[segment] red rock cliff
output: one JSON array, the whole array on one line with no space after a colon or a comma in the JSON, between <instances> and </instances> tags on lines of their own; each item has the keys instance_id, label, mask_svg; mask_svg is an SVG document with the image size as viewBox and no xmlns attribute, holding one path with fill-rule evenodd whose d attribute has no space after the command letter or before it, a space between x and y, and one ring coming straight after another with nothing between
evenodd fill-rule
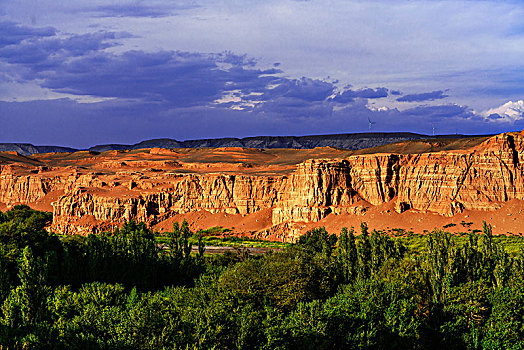
<instances>
[{"instance_id":1,"label":"red rock cliff","mask_svg":"<svg viewBox=\"0 0 524 350\"><path fill-rule=\"evenodd\" d=\"M221 149L217 151L174 151L112 152L95 155L80 152L68 156L51 155L31 158L31 163L12 155L0 159L0 202L8 207L21 202L46 209L51 204L54 216L52 229L61 233L82 233L95 232L132 219L154 224L178 214L204 210L213 213L249 215L266 209L270 211L272 224L284 229L293 223L319 221L329 215L348 214L361 215L368 207L393 202L397 212L412 210L451 216L465 210L495 210L503 203L513 199L524 200L523 158L524 154L524 135L516 133L508 133L492 137L474 147L460 150L413 154L386 153L358 155L336 150L316 150L314 155L307 153L300 162L284 161L293 151L254 151L247 149ZM194 160L196 152L206 152L198 155L199 160Z\"/></svg>"}]
</instances>

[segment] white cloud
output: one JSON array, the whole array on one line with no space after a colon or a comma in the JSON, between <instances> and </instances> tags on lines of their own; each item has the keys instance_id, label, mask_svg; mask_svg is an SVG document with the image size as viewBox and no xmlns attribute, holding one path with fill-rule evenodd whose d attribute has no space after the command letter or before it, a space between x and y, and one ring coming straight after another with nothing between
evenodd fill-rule
<instances>
[{"instance_id":1,"label":"white cloud","mask_svg":"<svg viewBox=\"0 0 524 350\"><path fill-rule=\"evenodd\" d=\"M500 122L508 122L513 123L520 120L524 119L524 100L514 101L510 101L498 107L494 108L481 112L483 116L491 121Z\"/></svg>"},{"instance_id":2,"label":"white cloud","mask_svg":"<svg viewBox=\"0 0 524 350\"><path fill-rule=\"evenodd\" d=\"M365 106L370 110L376 112L385 112L390 110L390 108L386 106L377 106L368 104L368 105Z\"/></svg>"}]
</instances>

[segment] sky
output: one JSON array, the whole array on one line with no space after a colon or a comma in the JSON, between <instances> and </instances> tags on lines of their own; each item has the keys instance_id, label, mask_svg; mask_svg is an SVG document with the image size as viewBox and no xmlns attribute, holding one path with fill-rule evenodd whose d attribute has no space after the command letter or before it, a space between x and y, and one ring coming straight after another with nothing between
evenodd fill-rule
<instances>
[{"instance_id":1,"label":"sky","mask_svg":"<svg viewBox=\"0 0 524 350\"><path fill-rule=\"evenodd\" d=\"M271 135L305 135L364 132L413 132L425 134L490 134L524 129L524 1L505 0L308 0L179 0L119 1L79 0L0 0L0 142L23 142L38 145L56 145L84 148L99 144L118 143L131 144L154 138L190 139Z\"/></svg>"}]
</instances>

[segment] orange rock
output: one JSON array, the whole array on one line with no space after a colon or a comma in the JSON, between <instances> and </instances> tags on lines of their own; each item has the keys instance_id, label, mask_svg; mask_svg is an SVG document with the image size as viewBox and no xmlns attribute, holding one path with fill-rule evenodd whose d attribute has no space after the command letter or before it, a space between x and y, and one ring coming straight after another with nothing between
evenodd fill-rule
<instances>
[{"instance_id":1,"label":"orange rock","mask_svg":"<svg viewBox=\"0 0 524 350\"><path fill-rule=\"evenodd\" d=\"M131 219L146 222L153 225L176 215L206 210L211 213L246 216L265 210L271 215L271 225L259 232L260 236L288 237L298 234L300 223L317 222L336 215L356 215L365 217L370 207L391 203L391 208L400 213L407 211L438 214L450 217L467 210L489 211L499 209L503 203L513 200L524 200L524 133L503 133L468 148L434 152L435 147L450 147L444 141L431 146L432 152L420 153L406 152L402 154L390 153L352 154L355 152L332 149L298 150L203 149L179 150L141 150L129 152L105 152L98 155L84 152L25 157L15 155L2 161L9 163L0 167L0 205L9 207L16 203L47 205L54 213L52 228L55 232L66 234L100 232ZM46 197L51 193L62 193L49 207ZM398 146L404 149L409 148L409 141ZM47 171L31 172L36 166Z\"/></svg>"}]
</instances>

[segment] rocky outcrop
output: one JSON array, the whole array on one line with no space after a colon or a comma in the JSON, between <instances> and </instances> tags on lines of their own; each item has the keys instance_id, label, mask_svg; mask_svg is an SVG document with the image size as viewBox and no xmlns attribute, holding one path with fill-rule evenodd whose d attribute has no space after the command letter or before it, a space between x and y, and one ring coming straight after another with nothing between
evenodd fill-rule
<instances>
[{"instance_id":1,"label":"rocky outcrop","mask_svg":"<svg viewBox=\"0 0 524 350\"><path fill-rule=\"evenodd\" d=\"M307 222L320 220L332 211L334 207L347 207L353 204L357 200L358 195L351 187L351 178L347 161L310 160L298 165L297 169L289 178L285 179L284 184L279 192L278 200L275 207L272 212L272 221L275 226L286 222L302 221Z\"/></svg>"},{"instance_id":2,"label":"rocky outcrop","mask_svg":"<svg viewBox=\"0 0 524 350\"><path fill-rule=\"evenodd\" d=\"M491 138L471 151L459 152L442 152L409 156L405 156L400 170L397 203L397 207L405 210L410 208L422 211L434 212L450 216L465 209L478 210L491 210L499 208L501 203L513 199L524 200L522 158L524 154L522 150L523 136L519 134L503 134Z\"/></svg>"},{"instance_id":3,"label":"rocky outcrop","mask_svg":"<svg viewBox=\"0 0 524 350\"><path fill-rule=\"evenodd\" d=\"M112 195L111 189L91 193L79 188L63 196L53 204L54 221L53 226L57 231L65 233L76 232L76 224L81 217L90 216L98 222L120 223L127 220L143 221L152 224L176 214L200 210L206 210L213 213L221 212L245 215L274 206L278 197L278 191L282 186L283 177L262 177L226 175L192 175L181 175L172 179L170 188L161 191L144 194L140 191L141 184L139 180L135 180L137 184L133 191L129 191L124 195L116 197ZM85 227L98 230L88 222Z\"/></svg>"},{"instance_id":4,"label":"rocky outcrop","mask_svg":"<svg viewBox=\"0 0 524 350\"><path fill-rule=\"evenodd\" d=\"M0 172L0 202L8 204L17 203L23 203L28 204L40 200L53 188L60 182L60 179L54 179L42 178L28 175L26 176L19 176L10 173Z\"/></svg>"},{"instance_id":5,"label":"rocky outcrop","mask_svg":"<svg viewBox=\"0 0 524 350\"><path fill-rule=\"evenodd\" d=\"M63 193L52 204L54 216L52 229L61 233L81 233L96 232L132 219L153 224L176 214L203 210L216 213L247 215L266 209L271 210L273 228L268 228L267 232L279 230L297 231L294 223L319 221L329 215L347 214L362 215L368 207L393 202L397 212L411 210L451 216L464 210L494 210L504 202L514 199L524 200L524 136L516 132L493 136L474 148L454 151L417 154L379 154L355 155L342 159L313 159L300 163L291 173L270 175L257 173L233 174L183 172L184 165L174 161L163 161L160 166L179 169L179 173L150 168L147 176L137 171L92 172L80 171L73 167L60 175L41 168L22 175L14 166L4 165L0 168L0 202L10 205L18 203L36 203L45 199L50 192ZM154 166L151 162L112 160L98 165L102 169L110 169L115 166Z\"/></svg>"}]
</instances>

